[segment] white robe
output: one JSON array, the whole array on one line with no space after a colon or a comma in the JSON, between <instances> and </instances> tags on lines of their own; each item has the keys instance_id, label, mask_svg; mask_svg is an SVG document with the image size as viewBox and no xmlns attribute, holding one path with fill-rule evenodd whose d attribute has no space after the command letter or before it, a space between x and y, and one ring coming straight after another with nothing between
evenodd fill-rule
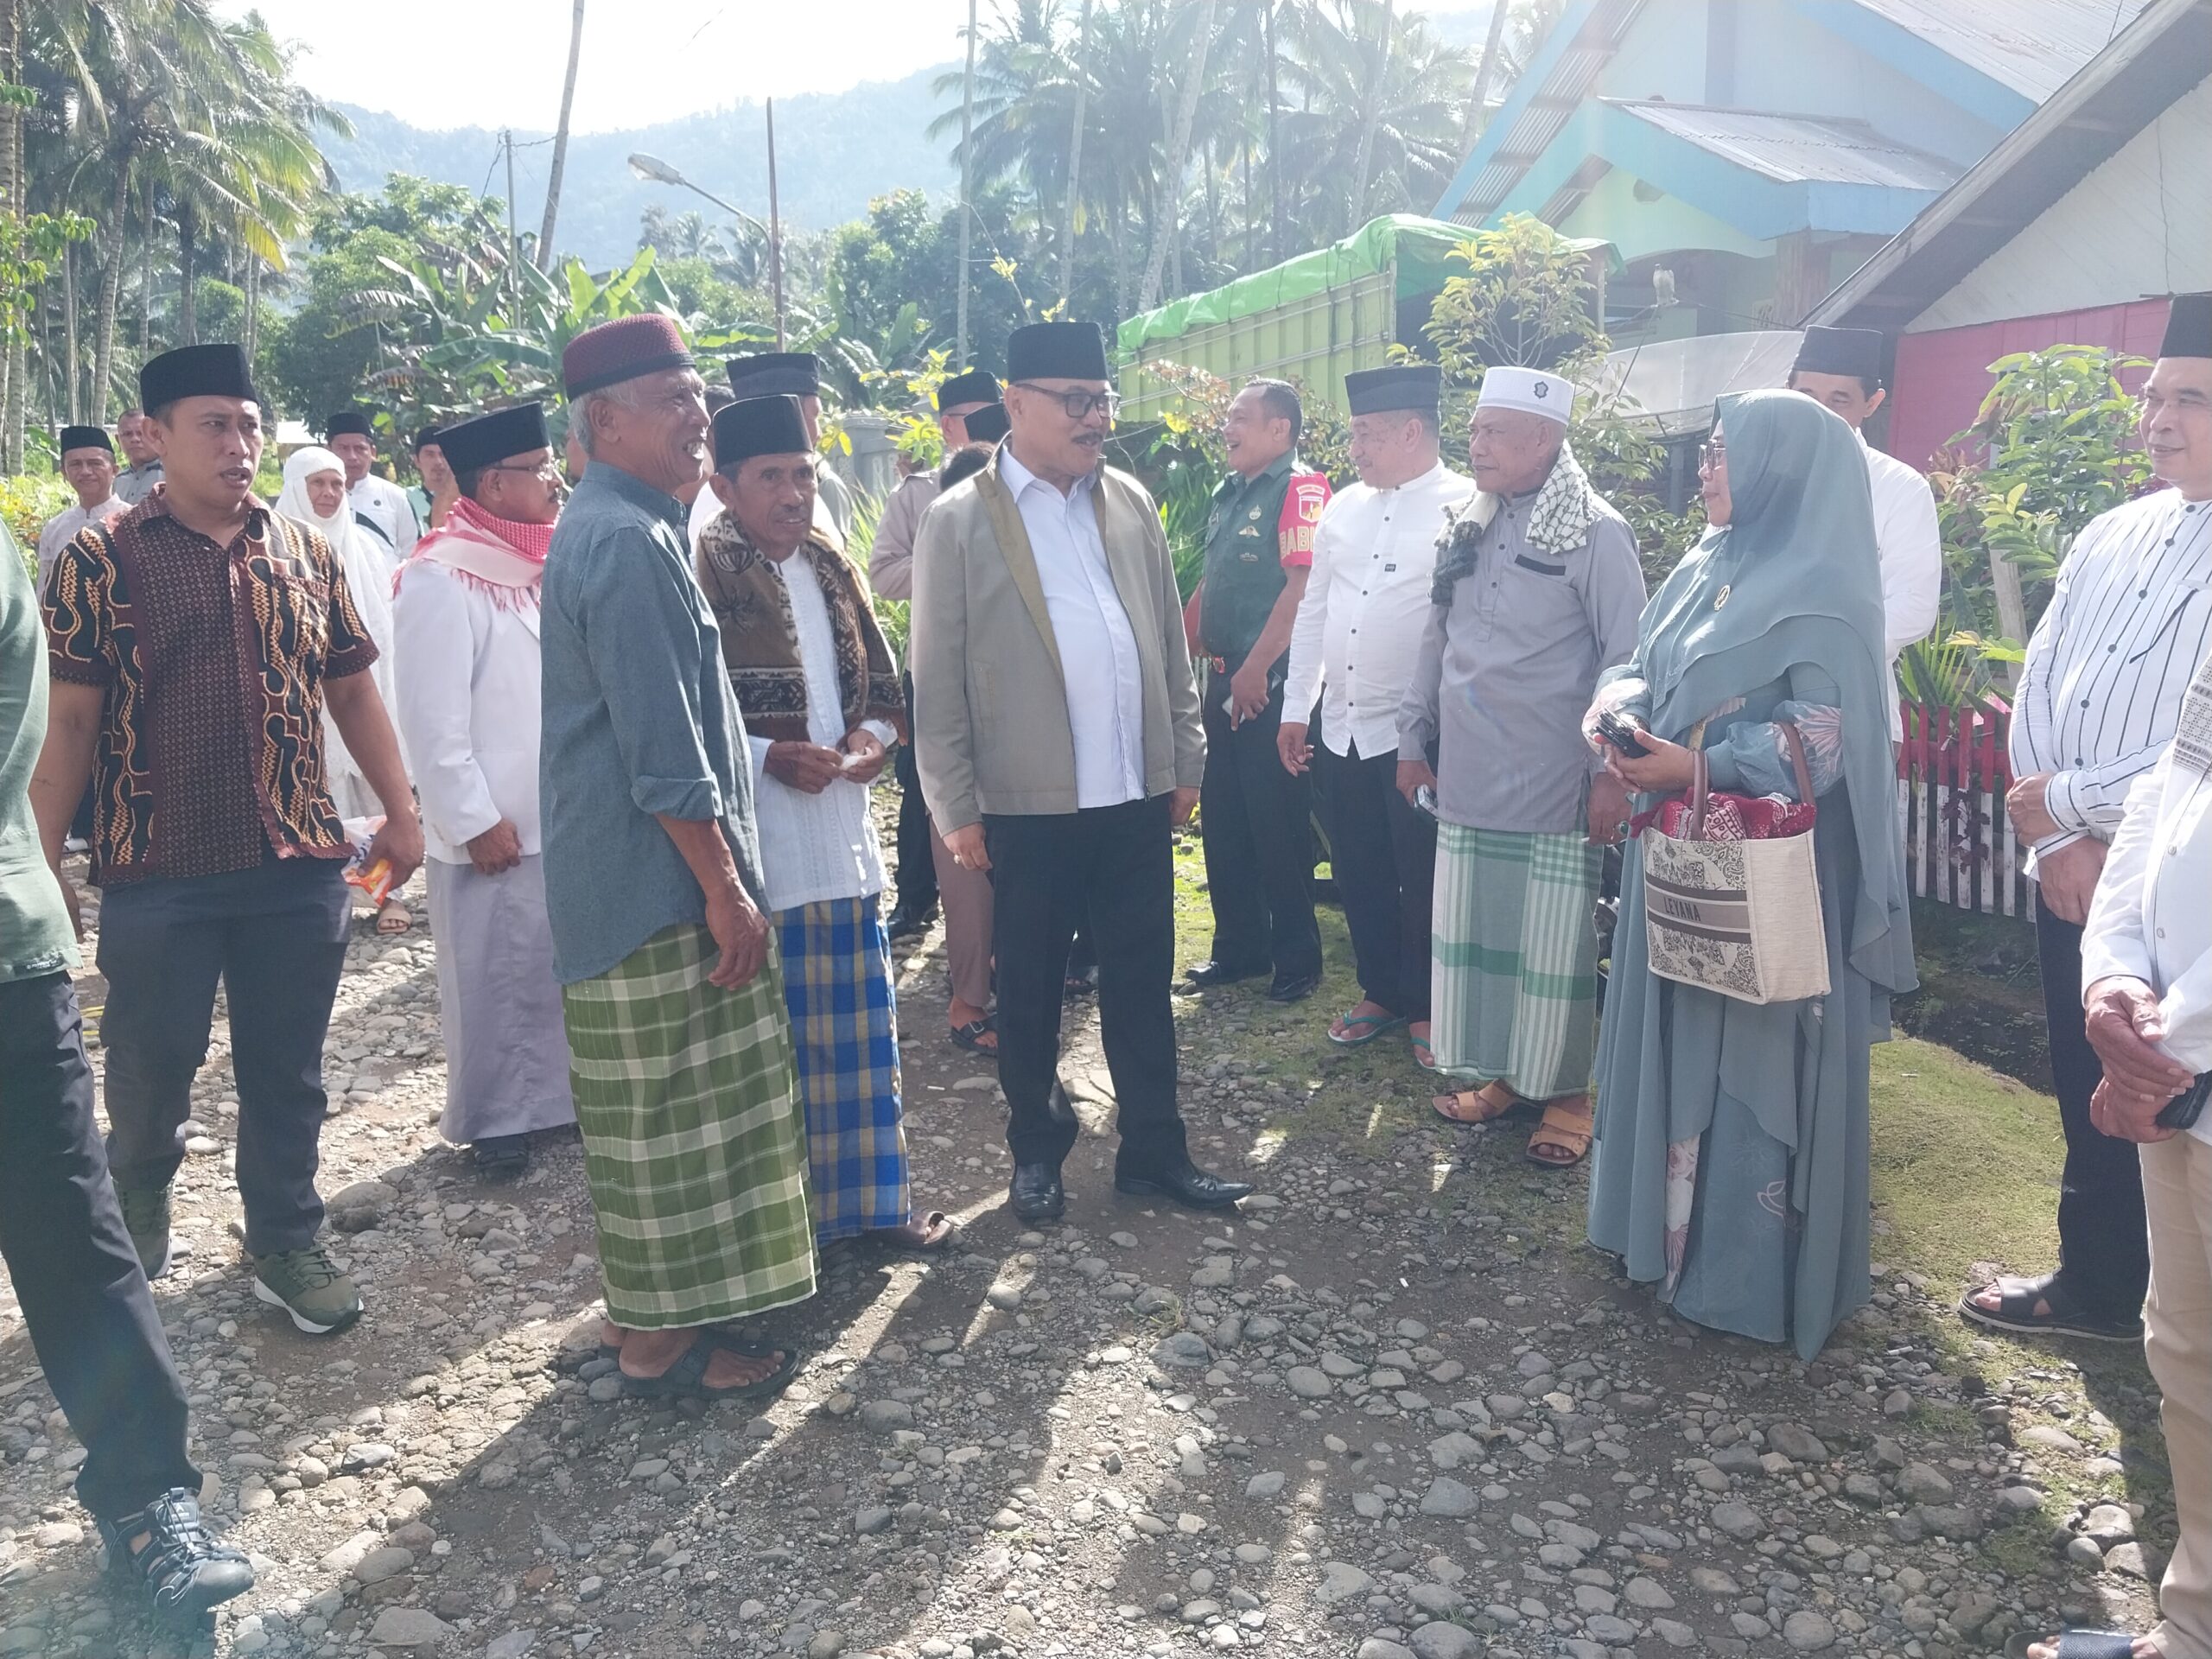
<instances>
[{"instance_id":1,"label":"white robe","mask_svg":"<svg viewBox=\"0 0 2212 1659\"><path fill-rule=\"evenodd\" d=\"M408 563L391 607L399 692L396 718L413 763L422 810L448 1083L442 1132L457 1144L570 1124L575 1116L542 868L538 784L541 701L537 608L534 603L500 604L480 585L424 557ZM524 855L519 865L492 876L475 871L466 844L504 820L515 827Z\"/></svg>"}]
</instances>

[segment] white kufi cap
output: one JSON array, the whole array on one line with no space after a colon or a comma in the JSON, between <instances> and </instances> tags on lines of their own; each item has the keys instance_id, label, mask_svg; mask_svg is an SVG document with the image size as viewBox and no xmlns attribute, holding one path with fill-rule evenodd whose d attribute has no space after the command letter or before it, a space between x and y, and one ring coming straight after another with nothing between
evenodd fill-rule
<instances>
[{"instance_id":1,"label":"white kufi cap","mask_svg":"<svg viewBox=\"0 0 2212 1659\"><path fill-rule=\"evenodd\" d=\"M1576 389L1569 380L1554 374L1522 367L1498 366L1485 371L1479 393L1477 409L1504 408L1525 411L1568 424Z\"/></svg>"}]
</instances>

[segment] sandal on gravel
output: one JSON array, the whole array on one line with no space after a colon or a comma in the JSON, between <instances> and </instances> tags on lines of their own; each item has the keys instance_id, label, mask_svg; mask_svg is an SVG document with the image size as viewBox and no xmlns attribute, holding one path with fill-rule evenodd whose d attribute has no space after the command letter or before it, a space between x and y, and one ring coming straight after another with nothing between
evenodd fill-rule
<instances>
[{"instance_id":1,"label":"sandal on gravel","mask_svg":"<svg viewBox=\"0 0 2212 1659\"><path fill-rule=\"evenodd\" d=\"M388 902L377 912L376 931L378 934L389 937L410 931L413 924L412 915L404 906L395 902Z\"/></svg>"},{"instance_id":2,"label":"sandal on gravel","mask_svg":"<svg viewBox=\"0 0 2212 1659\"><path fill-rule=\"evenodd\" d=\"M942 1211L933 1211L920 1219L925 1230L919 1236L908 1234L899 1229L878 1230L867 1235L889 1249L907 1255L932 1255L950 1253L959 1239L961 1230L957 1221Z\"/></svg>"},{"instance_id":3,"label":"sandal on gravel","mask_svg":"<svg viewBox=\"0 0 2212 1659\"><path fill-rule=\"evenodd\" d=\"M982 1040L985 1036L995 1036L995 1016L988 1015L966 1024L949 1027L949 1040L957 1048L977 1054L995 1058L998 1052L995 1043L987 1044Z\"/></svg>"},{"instance_id":4,"label":"sandal on gravel","mask_svg":"<svg viewBox=\"0 0 2212 1659\"><path fill-rule=\"evenodd\" d=\"M1546 1168L1561 1170L1573 1167L1586 1157L1594 1136L1594 1114L1586 1096L1580 1112L1558 1101L1545 1103L1538 1127L1532 1132L1524 1154L1529 1161ZM1548 1155L1540 1148L1556 1148L1560 1155Z\"/></svg>"},{"instance_id":5,"label":"sandal on gravel","mask_svg":"<svg viewBox=\"0 0 2212 1659\"><path fill-rule=\"evenodd\" d=\"M1329 1027L1326 1034L1332 1044L1346 1048L1363 1047L1404 1022L1402 1017L1391 1014L1361 1015L1348 1012L1338 1016Z\"/></svg>"},{"instance_id":6,"label":"sandal on gravel","mask_svg":"<svg viewBox=\"0 0 2212 1659\"><path fill-rule=\"evenodd\" d=\"M1432 1097L1432 1109L1446 1121L1465 1127L1482 1124L1503 1117L1523 1103L1495 1083L1483 1085L1478 1090L1465 1090Z\"/></svg>"},{"instance_id":7,"label":"sandal on gravel","mask_svg":"<svg viewBox=\"0 0 2212 1659\"><path fill-rule=\"evenodd\" d=\"M482 1137L472 1144L471 1158L476 1178L488 1184L503 1184L517 1180L528 1170L531 1159L531 1141L527 1134Z\"/></svg>"},{"instance_id":8,"label":"sandal on gravel","mask_svg":"<svg viewBox=\"0 0 2212 1659\"><path fill-rule=\"evenodd\" d=\"M2017 1633L2008 1639L2004 1650L2007 1659L2026 1659L2031 1647L2043 1643L2054 1646L2059 1659L2133 1659L2134 1637L2126 1633L2075 1629L2051 1634L2024 1631Z\"/></svg>"},{"instance_id":9,"label":"sandal on gravel","mask_svg":"<svg viewBox=\"0 0 2212 1659\"><path fill-rule=\"evenodd\" d=\"M247 1558L237 1549L218 1542L205 1524L195 1493L187 1487L172 1490L136 1514L96 1522L107 1552L108 1571L118 1578L135 1581L157 1614L168 1619L196 1622L215 1606L251 1590L256 1578ZM143 1535L147 1541L134 1552L130 1543Z\"/></svg>"},{"instance_id":10,"label":"sandal on gravel","mask_svg":"<svg viewBox=\"0 0 2212 1659\"><path fill-rule=\"evenodd\" d=\"M623 1392L629 1397L648 1399L752 1400L779 1395L787 1387L801 1364L801 1355L795 1344L742 1338L720 1328L703 1326L698 1338L665 1371L655 1376L641 1377L621 1372ZM718 1389L706 1386L703 1378L716 1351L728 1352L742 1358L766 1359L780 1353L784 1359L770 1375L748 1383Z\"/></svg>"},{"instance_id":11,"label":"sandal on gravel","mask_svg":"<svg viewBox=\"0 0 2212 1659\"><path fill-rule=\"evenodd\" d=\"M2001 1275L1989 1287L1977 1287L1962 1294L1955 1307L1961 1318L1986 1328L2014 1334L2070 1336L2087 1339L2135 1344L2144 1340L2141 1320L2118 1322L2086 1314L2065 1285L2063 1274L2054 1271L2037 1279ZM1979 1306L1974 1299L1987 1287L1999 1292L1999 1306L1993 1310ZM2039 1301L2048 1311L2037 1313Z\"/></svg>"}]
</instances>

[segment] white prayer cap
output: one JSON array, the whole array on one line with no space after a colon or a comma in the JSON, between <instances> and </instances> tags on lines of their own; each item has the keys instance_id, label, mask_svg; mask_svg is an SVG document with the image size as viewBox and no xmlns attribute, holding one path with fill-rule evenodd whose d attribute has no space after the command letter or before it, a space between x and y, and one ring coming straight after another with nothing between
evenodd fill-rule
<instances>
[{"instance_id":1,"label":"white prayer cap","mask_svg":"<svg viewBox=\"0 0 2212 1659\"><path fill-rule=\"evenodd\" d=\"M1568 424L1575 392L1573 384L1560 376L1522 367L1498 366L1485 371L1478 400L1478 409L1503 408L1522 410Z\"/></svg>"}]
</instances>

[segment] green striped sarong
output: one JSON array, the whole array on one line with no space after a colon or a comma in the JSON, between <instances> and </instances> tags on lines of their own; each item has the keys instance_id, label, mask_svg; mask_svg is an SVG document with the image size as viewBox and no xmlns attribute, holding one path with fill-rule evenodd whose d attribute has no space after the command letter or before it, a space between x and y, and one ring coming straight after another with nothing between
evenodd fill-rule
<instances>
[{"instance_id":1,"label":"green striped sarong","mask_svg":"<svg viewBox=\"0 0 2212 1659\"><path fill-rule=\"evenodd\" d=\"M1440 823L1433 912L1433 1048L1439 1070L1459 1080L1483 1084L1501 1079L1523 1099L1544 1100L1587 1092L1594 1054L1597 942L1592 916L1600 886L1603 852L1580 834L1521 833L1476 830Z\"/></svg>"},{"instance_id":2,"label":"green striped sarong","mask_svg":"<svg viewBox=\"0 0 2212 1659\"><path fill-rule=\"evenodd\" d=\"M804 1300L816 1290L816 1259L808 1201L805 1125L772 937L769 964L748 984L729 992L706 982L719 953L706 927L683 924L661 931L606 975L563 988L563 1009L576 1109L597 1230L608 1317L627 1329L683 1327L732 1319Z\"/></svg>"}]
</instances>

